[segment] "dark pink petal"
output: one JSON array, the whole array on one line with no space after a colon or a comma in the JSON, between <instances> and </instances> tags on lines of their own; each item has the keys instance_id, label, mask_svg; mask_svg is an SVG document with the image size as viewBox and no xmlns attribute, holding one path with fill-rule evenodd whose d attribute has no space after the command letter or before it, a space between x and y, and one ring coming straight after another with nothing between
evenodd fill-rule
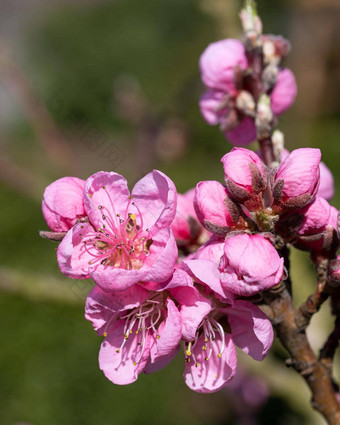
<instances>
[{"instance_id":1,"label":"dark pink petal","mask_svg":"<svg viewBox=\"0 0 340 425\"><path fill-rule=\"evenodd\" d=\"M57 232L67 231L75 224L77 220L85 216L83 201L83 194L85 183L85 181L74 177L64 177L54 182L47 187L44 192L42 204L42 209L45 220L52 231Z\"/></svg>"},{"instance_id":2,"label":"dark pink petal","mask_svg":"<svg viewBox=\"0 0 340 425\"><path fill-rule=\"evenodd\" d=\"M85 318L92 322L94 328L100 336L104 331L108 332L108 329L105 329L110 322L115 323L112 320L113 315L119 312L135 308L148 298L149 292L142 288L141 286L136 285L124 291L112 293L102 291L97 285L91 291L87 298L85 308Z\"/></svg>"},{"instance_id":3,"label":"dark pink petal","mask_svg":"<svg viewBox=\"0 0 340 425\"><path fill-rule=\"evenodd\" d=\"M153 333L154 343L151 349L150 355L150 359L146 367L145 372L150 373L157 371L164 367L177 355L182 334L182 328L181 317L177 307L172 300L168 298L166 303L167 311L167 316L165 320L162 324L163 326L158 329L159 339Z\"/></svg>"},{"instance_id":4,"label":"dark pink petal","mask_svg":"<svg viewBox=\"0 0 340 425\"><path fill-rule=\"evenodd\" d=\"M216 181L202 181L197 184L194 203L197 216L203 226L205 226L207 221L222 227L230 227L235 224L232 219L224 201L226 200L227 194L226 188L220 183Z\"/></svg>"},{"instance_id":5,"label":"dark pink petal","mask_svg":"<svg viewBox=\"0 0 340 425\"><path fill-rule=\"evenodd\" d=\"M227 39L212 43L204 51L200 58L200 69L203 82L207 87L224 91L234 91L234 68L238 66L243 69L247 69L248 63L246 56L244 44L238 40L232 39Z\"/></svg>"},{"instance_id":6,"label":"dark pink petal","mask_svg":"<svg viewBox=\"0 0 340 425\"><path fill-rule=\"evenodd\" d=\"M256 132L256 127L253 118L245 116L237 126L233 129L225 132L225 136L232 145L238 146L242 146L247 145L255 141L257 137Z\"/></svg>"},{"instance_id":7,"label":"dark pink petal","mask_svg":"<svg viewBox=\"0 0 340 425\"><path fill-rule=\"evenodd\" d=\"M276 83L270 97L271 97L271 108L274 115L279 115L288 109L293 103L295 99L297 92L297 88L294 75L289 69L283 69L279 72Z\"/></svg>"},{"instance_id":8,"label":"dark pink petal","mask_svg":"<svg viewBox=\"0 0 340 425\"><path fill-rule=\"evenodd\" d=\"M85 185L84 200L85 210L91 222L96 229L103 224L102 214L109 216L115 228L119 228L119 220L116 214L120 214L124 219L127 213L126 209L128 205L130 192L128 188L126 179L117 173L111 172L105 172L101 171L88 178Z\"/></svg>"},{"instance_id":9,"label":"dark pink petal","mask_svg":"<svg viewBox=\"0 0 340 425\"><path fill-rule=\"evenodd\" d=\"M57 259L59 267L62 273L69 277L79 279L84 279L89 277L89 270L92 266L88 263L94 258L86 250L86 248L83 242L86 237L94 231L93 227L88 223L78 223L68 231L59 246L57 252Z\"/></svg>"},{"instance_id":10,"label":"dark pink petal","mask_svg":"<svg viewBox=\"0 0 340 425\"><path fill-rule=\"evenodd\" d=\"M101 346L99 354L99 364L100 368L108 379L114 383L120 385L125 385L136 381L140 372L144 370L150 354L150 349L151 337L147 331L145 345L141 359L139 361L139 355L141 348L138 344L138 337L135 333L137 325L121 350L120 348L124 339L124 321L119 321L113 331L108 334Z\"/></svg>"},{"instance_id":11,"label":"dark pink petal","mask_svg":"<svg viewBox=\"0 0 340 425\"><path fill-rule=\"evenodd\" d=\"M318 233L325 229L325 228L329 222L331 213L331 207L327 201L323 198L317 196L313 202L306 207L298 211L305 217L298 231L298 235L310 235Z\"/></svg>"},{"instance_id":12,"label":"dark pink petal","mask_svg":"<svg viewBox=\"0 0 340 425\"><path fill-rule=\"evenodd\" d=\"M206 344L203 335L199 338L195 346L192 351L196 359L196 364L191 355L190 362L185 363L184 379L189 388L197 392L204 393L211 393L223 388L232 379L236 372L237 364L237 358L234 344L229 334L225 334L225 348L220 358L218 355L221 351L222 343L220 335L217 335L215 341L211 343L213 351L209 360L205 360L208 351L202 351L202 347Z\"/></svg>"},{"instance_id":13,"label":"dark pink petal","mask_svg":"<svg viewBox=\"0 0 340 425\"><path fill-rule=\"evenodd\" d=\"M154 170L139 181L134 187L132 193L133 198L141 213L143 220L143 226L144 230L148 228L150 231L151 235L162 228L170 226L176 214L177 198L177 193L176 188L172 180L163 173L157 170Z\"/></svg>"},{"instance_id":14,"label":"dark pink petal","mask_svg":"<svg viewBox=\"0 0 340 425\"><path fill-rule=\"evenodd\" d=\"M232 338L235 344L241 348L244 352L256 360L261 361L268 353L273 341L273 328L268 318L258 307L247 301L239 300L235 300L233 306L224 309L228 317L228 321L230 325L232 334Z\"/></svg>"}]
</instances>

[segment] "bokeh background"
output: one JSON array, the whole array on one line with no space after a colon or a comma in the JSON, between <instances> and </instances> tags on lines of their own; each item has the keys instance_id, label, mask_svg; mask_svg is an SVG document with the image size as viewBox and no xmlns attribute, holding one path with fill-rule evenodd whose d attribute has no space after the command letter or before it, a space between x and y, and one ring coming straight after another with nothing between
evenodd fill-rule
<instances>
[{"instance_id":1,"label":"bokeh background","mask_svg":"<svg viewBox=\"0 0 340 425\"><path fill-rule=\"evenodd\" d=\"M0 1L0 351L0 424L63 425L117 424L122 425L172 425L180 422L195 425L318 424L324 423L309 407L309 393L295 373L284 366L285 351L276 343L271 354L263 363L248 362L241 354L240 374L231 387L212 395L199 395L187 389L181 376L184 365L181 354L167 369L150 376L143 375L130 387L118 387L109 382L98 368L97 357L101 341L84 318L84 301L92 285L91 281L74 281L63 277L57 267L55 255L56 244L39 238L37 230L46 229L40 207L44 186L66 174L85 178L99 170L113 170L127 177L132 184L153 168L161 169L173 179L180 193L188 190L201 180L223 179L220 157L232 148L216 128L206 125L200 115L197 103L202 90L198 68L198 57L209 43L225 37L239 37L241 29L237 15L242 2L235 0L22 0ZM259 11L263 20L265 32L284 35L292 41L293 49L286 62L296 75L299 91L295 105L280 121L280 129L284 131L288 148L309 146L322 148L324 161L334 173L336 187L340 187L340 26L340 6L338 0L258 0ZM313 291L315 277L306 255L292 252L294 288L297 304ZM329 307L325 304L309 332L316 349L322 344L331 326ZM331 203L340 209L339 191Z\"/></svg>"}]
</instances>

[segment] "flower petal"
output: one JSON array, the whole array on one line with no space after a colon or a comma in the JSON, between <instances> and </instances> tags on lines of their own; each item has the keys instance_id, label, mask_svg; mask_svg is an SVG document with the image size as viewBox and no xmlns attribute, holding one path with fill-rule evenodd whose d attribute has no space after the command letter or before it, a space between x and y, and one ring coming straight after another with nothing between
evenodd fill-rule
<instances>
[{"instance_id":1,"label":"flower petal","mask_svg":"<svg viewBox=\"0 0 340 425\"><path fill-rule=\"evenodd\" d=\"M240 347L244 352L256 360L261 361L268 353L273 341L273 328L268 318L258 307L247 301L239 300L235 300L233 306L224 309L228 317L228 321L230 325L232 333L232 338L236 345Z\"/></svg>"},{"instance_id":2,"label":"flower petal","mask_svg":"<svg viewBox=\"0 0 340 425\"><path fill-rule=\"evenodd\" d=\"M176 188L172 180L163 173L157 170L154 170L139 181L137 182L132 191L132 196L142 214L144 231L147 227L150 231L151 235L162 228L169 226L175 217L177 204L177 193Z\"/></svg>"},{"instance_id":3,"label":"flower petal","mask_svg":"<svg viewBox=\"0 0 340 425\"><path fill-rule=\"evenodd\" d=\"M221 351L222 343L220 335L216 335L215 341L211 343L212 353L209 360L205 360L208 351L202 351L202 346L206 345L203 334L199 339L194 349L193 347L193 354L195 355L196 365L191 355L190 362L186 362L184 374L185 381L189 388L200 393L211 393L217 391L223 387L232 379L236 372L237 362L237 358L234 344L229 334L225 334L225 348L220 358L218 355Z\"/></svg>"}]
</instances>

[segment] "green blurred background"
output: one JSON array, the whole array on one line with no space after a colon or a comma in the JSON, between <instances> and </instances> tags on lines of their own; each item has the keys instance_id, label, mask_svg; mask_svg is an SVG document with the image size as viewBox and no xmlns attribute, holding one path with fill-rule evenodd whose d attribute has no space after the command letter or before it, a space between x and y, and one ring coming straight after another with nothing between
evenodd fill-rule
<instances>
[{"instance_id":1,"label":"green blurred background","mask_svg":"<svg viewBox=\"0 0 340 425\"><path fill-rule=\"evenodd\" d=\"M167 173L175 182L180 193L207 179L223 179L220 157L232 148L216 128L206 125L200 115L197 102L203 90L198 70L198 58L208 44L224 37L240 37L238 14L242 2L234 0L163 0L69 1L15 0L0 3L0 295L0 424L63 425L117 424L122 425L170 425L182 422L198 425L307 424L321 424L319 416L310 411L308 392L295 374L284 366L285 353L278 344L274 346L272 355L261 364L248 363L242 355L243 369L251 376L263 380L271 396L254 410L253 418L238 407L238 393L234 388L211 395L198 395L187 389L181 376L184 366L181 354L167 369L150 376L143 375L130 387L117 387L107 380L98 368L97 357L101 341L83 317L84 302L92 284L88 281L74 281L64 278L56 267L55 244L38 238L38 230L45 228L40 205L44 187L54 180L66 175L74 175L84 179L98 170L113 170L125 175L132 184L155 167ZM257 0L266 33L282 34L291 40L293 49L286 63L296 74L299 92L295 105L280 121L280 129L285 132L287 149L306 146L322 148L324 160L334 174L336 188L340 183L339 155L340 113L340 8L337 0ZM293 274L297 303L312 292L315 278L305 254L293 252ZM326 305L310 332L312 343L319 347L331 325ZM340 208L340 197L338 193L331 203Z\"/></svg>"}]
</instances>

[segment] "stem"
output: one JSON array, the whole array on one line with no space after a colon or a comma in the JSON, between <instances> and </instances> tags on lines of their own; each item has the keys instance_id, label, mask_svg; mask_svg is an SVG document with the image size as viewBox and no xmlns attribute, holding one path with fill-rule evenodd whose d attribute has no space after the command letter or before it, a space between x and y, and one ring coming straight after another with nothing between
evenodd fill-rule
<instances>
[{"instance_id":1,"label":"stem","mask_svg":"<svg viewBox=\"0 0 340 425\"><path fill-rule=\"evenodd\" d=\"M258 141L259 142L262 159L266 166L269 167L271 166L275 159L273 150L272 141L270 137Z\"/></svg>"},{"instance_id":2,"label":"stem","mask_svg":"<svg viewBox=\"0 0 340 425\"><path fill-rule=\"evenodd\" d=\"M304 378L312 393L312 404L313 408L323 415L329 425L340 425L340 406L337 402L329 370L317 359L309 343L304 330L299 329L296 323L297 313L292 303L292 299L284 283L281 283L281 287L274 290L266 291L263 295L265 300L272 310L273 314L272 323L282 344L290 354L291 358L288 364L294 367L299 374Z\"/></svg>"}]
</instances>

